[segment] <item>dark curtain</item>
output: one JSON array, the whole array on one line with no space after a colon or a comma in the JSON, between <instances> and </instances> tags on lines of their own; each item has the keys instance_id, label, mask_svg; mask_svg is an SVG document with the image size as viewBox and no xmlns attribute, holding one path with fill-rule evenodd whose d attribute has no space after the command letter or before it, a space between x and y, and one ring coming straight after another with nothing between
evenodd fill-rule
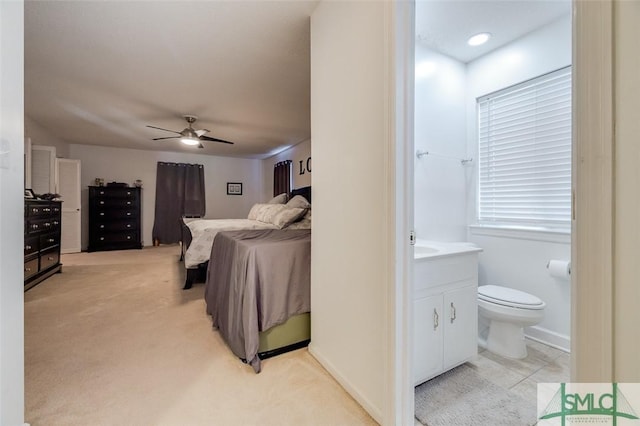
<instances>
[{"instance_id":1,"label":"dark curtain","mask_svg":"<svg viewBox=\"0 0 640 426\"><path fill-rule=\"evenodd\" d=\"M178 243L181 239L181 216L205 216L205 200L204 169L202 165L193 164L157 162L155 214L152 236L154 245Z\"/></svg>"},{"instance_id":2,"label":"dark curtain","mask_svg":"<svg viewBox=\"0 0 640 426\"><path fill-rule=\"evenodd\" d=\"M274 167L274 190L273 195L276 196L283 193L289 193L291 189L291 167L292 163L290 159L282 162L277 163Z\"/></svg>"}]
</instances>

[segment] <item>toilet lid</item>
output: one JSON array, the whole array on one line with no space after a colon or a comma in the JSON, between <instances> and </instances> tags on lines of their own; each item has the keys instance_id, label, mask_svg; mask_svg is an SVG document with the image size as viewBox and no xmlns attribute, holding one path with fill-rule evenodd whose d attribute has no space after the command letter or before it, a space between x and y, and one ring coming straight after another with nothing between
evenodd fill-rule
<instances>
[{"instance_id":1,"label":"toilet lid","mask_svg":"<svg viewBox=\"0 0 640 426\"><path fill-rule=\"evenodd\" d=\"M506 306L508 306L529 309L543 309L545 305L539 298L525 292L505 287L493 285L486 285L478 287L478 297L482 300Z\"/></svg>"}]
</instances>

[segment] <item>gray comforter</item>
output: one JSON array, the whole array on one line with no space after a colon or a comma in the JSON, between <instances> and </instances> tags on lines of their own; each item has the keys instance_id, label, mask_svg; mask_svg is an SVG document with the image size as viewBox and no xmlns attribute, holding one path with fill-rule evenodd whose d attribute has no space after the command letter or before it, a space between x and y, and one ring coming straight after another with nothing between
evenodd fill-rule
<instances>
[{"instance_id":1,"label":"gray comforter","mask_svg":"<svg viewBox=\"0 0 640 426\"><path fill-rule=\"evenodd\" d=\"M207 313L212 316L213 326L217 327L234 354L248 362L256 372L260 372L260 360L257 355L259 344L259 333L286 321L292 316L310 311L310 288L311 230L245 230L239 231L218 232L211 253L211 261L208 266L205 294Z\"/></svg>"}]
</instances>

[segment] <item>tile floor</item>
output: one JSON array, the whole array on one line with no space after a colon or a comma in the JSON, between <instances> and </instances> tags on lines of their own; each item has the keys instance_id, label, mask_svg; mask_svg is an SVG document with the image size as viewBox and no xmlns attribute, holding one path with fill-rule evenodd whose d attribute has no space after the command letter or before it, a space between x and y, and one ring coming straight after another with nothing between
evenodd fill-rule
<instances>
[{"instance_id":1,"label":"tile floor","mask_svg":"<svg viewBox=\"0 0 640 426\"><path fill-rule=\"evenodd\" d=\"M495 384L508 389L535 405L537 400L537 383L556 383L569 381L569 354L535 341L527 339L528 356L520 361L501 357L481 348L478 349L478 357L466 364L475 369L477 373ZM416 418L414 426L421 426L420 422Z\"/></svg>"}]
</instances>

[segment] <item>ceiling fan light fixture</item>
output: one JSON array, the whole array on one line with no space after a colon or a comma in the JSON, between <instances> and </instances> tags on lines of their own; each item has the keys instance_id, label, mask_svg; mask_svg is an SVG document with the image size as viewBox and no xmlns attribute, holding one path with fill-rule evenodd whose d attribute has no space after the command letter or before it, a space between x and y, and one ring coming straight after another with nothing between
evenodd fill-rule
<instances>
[{"instance_id":1,"label":"ceiling fan light fixture","mask_svg":"<svg viewBox=\"0 0 640 426\"><path fill-rule=\"evenodd\" d=\"M183 144L192 146L201 144L199 138L190 136L185 136L187 137L183 137L180 139Z\"/></svg>"}]
</instances>

